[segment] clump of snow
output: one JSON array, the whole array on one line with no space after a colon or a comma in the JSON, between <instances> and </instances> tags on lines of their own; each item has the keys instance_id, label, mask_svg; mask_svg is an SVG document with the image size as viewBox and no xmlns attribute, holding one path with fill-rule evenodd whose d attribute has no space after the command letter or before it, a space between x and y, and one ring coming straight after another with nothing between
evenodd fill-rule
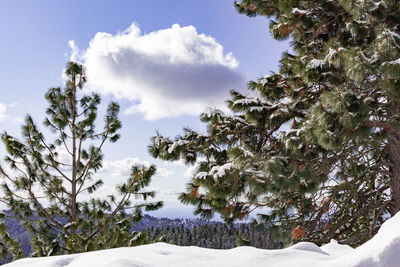
<instances>
[{"instance_id":1,"label":"clump of snow","mask_svg":"<svg viewBox=\"0 0 400 267\"><path fill-rule=\"evenodd\" d=\"M318 59L313 59L307 64L306 69L311 69L322 68L326 63L326 61Z\"/></svg>"},{"instance_id":2,"label":"clump of snow","mask_svg":"<svg viewBox=\"0 0 400 267\"><path fill-rule=\"evenodd\" d=\"M400 58L397 59L393 61L385 62L384 61L383 65L400 65Z\"/></svg>"},{"instance_id":3,"label":"clump of snow","mask_svg":"<svg viewBox=\"0 0 400 267\"><path fill-rule=\"evenodd\" d=\"M253 105L261 103L259 102L261 101L257 98L244 98L242 99L241 99L234 101L233 105Z\"/></svg>"},{"instance_id":4,"label":"clump of snow","mask_svg":"<svg viewBox=\"0 0 400 267\"><path fill-rule=\"evenodd\" d=\"M196 178L201 179L205 179L207 177L208 173L206 172L200 172L196 174L195 177Z\"/></svg>"},{"instance_id":5,"label":"clump of snow","mask_svg":"<svg viewBox=\"0 0 400 267\"><path fill-rule=\"evenodd\" d=\"M306 15L310 13L309 11L296 8L293 8L291 13L294 14L299 14Z\"/></svg>"},{"instance_id":6,"label":"clump of snow","mask_svg":"<svg viewBox=\"0 0 400 267\"><path fill-rule=\"evenodd\" d=\"M240 149L243 153L244 156L249 157L254 157L254 154L250 151L242 147L240 147Z\"/></svg>"},{"instance_id":7,"label":"clump of snow","mask_svg":"<svg viewBox=\"0 0 400 267\"><path fill-rule=\"evenodd\" d=\"M210 174L214 174L214 177L219 178L217 177L222 177L227 173L225 172L230 170L234 167L233 163L227 163L221 166L215 166L210 170Z\"/></svg>"},{"instance_id":8,"label":"clump of snow","mask_svg":"<svg viewBox=\"0 0 400 267\"><path fill-rule=\"evenodd\" d=\"M177 140L179 141L175 141L168 149L168 153L171 153L169 154L173 153L173 152L178 146L182 146L188 144L189 142L190 141L182 140Z\"/></svg>"},{"instance_id":9,"label":"clump of snow","mask_svg":"<svg viewBox=\"0 0 400 267\"><path fill-rule=\"evenodd\" d=\"M196 247L184 247L163 243L158 243L129 248L121 248L92 252L70 255L39 258L25 258L3 266L8 267L78 267L85 266L108 267L146 267L150 266L181 267L187 266L196 267L205 266L209 267L218 266L234 267L238 266L268 266L303 267L307 266L342 267L393 267L400 266L400 212L385 222L376 236L358 248L354 249L346 245L340 245L334 239L328 244L319 247L312 243L304 242L285 249L275 250L266 250L249 247L242 247L226 250L209 249Z\"/></svg>"}]
</instances>

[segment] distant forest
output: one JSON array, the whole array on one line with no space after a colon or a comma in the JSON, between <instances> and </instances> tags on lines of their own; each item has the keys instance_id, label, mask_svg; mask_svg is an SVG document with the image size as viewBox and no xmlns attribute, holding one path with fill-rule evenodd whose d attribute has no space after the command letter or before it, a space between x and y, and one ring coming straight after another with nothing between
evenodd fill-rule
<instances>
[{"instance_id":1,"label":"distant forest","mask_svg":"<svg viewBox=\"0 0 400 267\"><path fill-rule=\"evenodd\" d=\"M146 230L147 235L150 242L161 241L182 246L194 246L217 249L228 249L243 245L251 246L264 249L274 249L283 247L283 243L274 241L270 235L264 230L258 230L252 227L248 224L239 224L231 226L218 223L211 223L206 225L196 226L192 228L185 227L184 225L176 226L168 226L164 228L156 228L152 227Z\"/></svg>"}]
</instances>

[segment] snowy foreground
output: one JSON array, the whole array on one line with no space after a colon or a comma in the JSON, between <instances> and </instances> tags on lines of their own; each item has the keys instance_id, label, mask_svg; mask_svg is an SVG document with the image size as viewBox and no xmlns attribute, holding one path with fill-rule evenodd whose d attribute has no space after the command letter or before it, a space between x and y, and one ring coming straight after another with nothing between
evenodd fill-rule
<instances>
[{"instance_id":1,"label":"snowy foreground","mask_svg":"<svg viewBox=\"0 0 400 267\"><path fill-rule=\"evenodd\" d=\"M345 245L340 245L334 241L321 247L311 243L300 243L288 248L279 250L265 250L248 247L241 247L228 250L219 250L194 247L183 247L162 243L141 246L130 248L120 248L72 255L22 259L3 266L10 267L29 267L33 266L48 267L81 267L85 266L106 267L129 267L162 266L200 266L204 267L217 266L280 266L284 267L319 266L327 267L331 266L384 267L395 267L400 266L400 212L383 224L379 232L375 237L361 246L355 249Z\"/></svg>"}]
</instances>

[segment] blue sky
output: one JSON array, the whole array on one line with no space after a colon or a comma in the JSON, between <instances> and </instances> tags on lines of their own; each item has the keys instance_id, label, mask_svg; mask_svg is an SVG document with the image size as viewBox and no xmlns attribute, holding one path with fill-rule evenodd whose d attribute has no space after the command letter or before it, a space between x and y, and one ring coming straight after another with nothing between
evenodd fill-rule
<instances>
[{"instance_id":1,"label":"blue sky","mask_svg":"<svg viewBox=\"0 0 400 267\"><path fill-rule=\"evenodd\" d=\"M29 112L39 124L43 119L46 103L43 97L48 88L62 85L62 70L69 58L77 52L76 58L87 65L89 79L88 90L102 94L104 105L115 98L121 105L122 137L118 143L106 146L104 150L107 170L102 172L107 187L122 181L125 174L124 168L134 161L155 163L161 171L151 184L159 193L159 197L166 201L165 207L153 215L172 217L190 217L192 208L181 205L176 199L176 192L183 190L188 178L187 167L155 160L147 154L147 144L158 129L163 135L174 136L181 133L184 125L203 132L204 126L199 122L198 113L208 105L220 106L231 88L245 91L245 82L278 70L278 61L282 52L289 48L288 42L277 42L270 37L268 30L268 20L263 18L251 18L238 14L234 8L232 0L214 0L192 1L185 0L109 1L70 1L0 1L0 29L2 37L0 43L0 80L0 129L18 135L22 118ZM0 146L0 153L4 155L4 147Z\"/></svg>"}]
</instances>

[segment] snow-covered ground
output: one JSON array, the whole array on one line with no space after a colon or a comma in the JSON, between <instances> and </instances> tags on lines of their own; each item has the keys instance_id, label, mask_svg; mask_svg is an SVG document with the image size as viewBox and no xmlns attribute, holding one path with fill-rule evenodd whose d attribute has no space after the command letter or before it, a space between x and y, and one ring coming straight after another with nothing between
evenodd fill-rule
<instances>
[{"instance_id":1,"label":"snow-covered ground","mask_svg":"<svg viewBox=\"0 0 400 267\"><path fill-rule=\"evenodd\" d=\"M398 214L384 223L379 232L375 237L361 246L355 249L345 245L341 245L334 241L321 247L311 243L299 243L289 248L278 250L265 250L248 247L241 247L228 250L218 250L195 247L181 247L163 243L159 243L129 248L122 248L107 250L71 255L42 258L32 258L22 259L3 266L8 267L86 267L126 267L169 266L173 267L188 266L210 267L215 266L249 266L254 267L258 266L309 267L313 266L324 267L336 266L345 267L349 266L356 267L395 267L400 266L400 212Z\"/></svg>"}]
</instances>

